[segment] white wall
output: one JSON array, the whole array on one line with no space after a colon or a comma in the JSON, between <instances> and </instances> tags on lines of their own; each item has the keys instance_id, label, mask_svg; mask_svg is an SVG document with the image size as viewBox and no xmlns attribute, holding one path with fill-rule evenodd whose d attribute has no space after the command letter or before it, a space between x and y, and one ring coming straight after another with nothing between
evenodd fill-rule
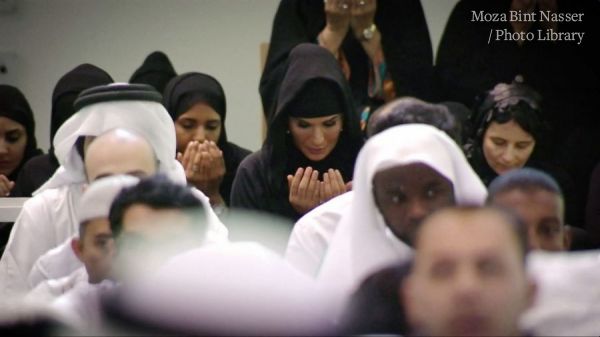
<instances>
[{"instance_id":1,"label":"white wall","mask_svg":"<svg viewBox=\"0 0 600 337\"><path fill-rule=\"evenodd\" d=\"M261 142L261 107L258 89L260 74L260 43L269 41L272 22L279 1L275 0L16 0L17 10L11 13L0 13L0 61L4 60L9 66L8 73L0 76L0 81L18 86L27 96L36 114L38 143L45 149L49 146L49 120L52 89L60 76L80 63L93 63L108 71L116 81L127 81L132 73L142 62L146 55L155 50L162 50L169 56L178 73L195 70L208 73L218 78L224 87L228 100L227 130L231 140L252 150L259 149ZM436 46L450 11L457 0L422 0L430 28L432 43Z\"/></svg>"}]
</instances>

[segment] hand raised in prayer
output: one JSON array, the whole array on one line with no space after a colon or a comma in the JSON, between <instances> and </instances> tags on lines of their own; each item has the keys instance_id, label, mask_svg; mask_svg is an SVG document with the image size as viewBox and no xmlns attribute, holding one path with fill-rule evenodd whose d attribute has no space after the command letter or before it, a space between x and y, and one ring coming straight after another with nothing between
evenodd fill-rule
<instances>
[{"instance_id":1,"label":"hand raised in prayer","mask_svg":"<svg viewBox=\"0 0 600 337\"><path fill-rule=\"evenodd\" d=\"M337 196L346 192L347 188L342 176L339 170L329 169L323 176L323 181L321 184L320 198L321 204Z\"/></svg>"},{"instance_id":2,"label":"hand raised in prayer","mask_svg":"<svg viewBox=\"0 0 600 337\"><path fill-rule=\"evenodd\" d=\"M324 0L324 7L326 18L326 22L327 26L331 31L341 35L342 39L345 36L350 26L350 16L352 4L352 0Z\"/></svg>"},{"instance_id":3,"label":"hand raised in prayer","mask_svg":"<svg viewBox=\"0 0 600 337\"><path fill-rule=\"evenodd\" d=\"M9 196L12 189L14 188L15 182L11 181L4 175L0 174L0 197L5 197Z\"/></svg>"},{"instance_id":4,"label":"hand raised in prayer","mask_svg":"<svg viewBox=\"0 0 600 337\"><path fill-rule=\"evenodd\" d=\"M326 25L322 32L319 35L319 44L323 47L329 50L336 56L338 55L338 51L350 27L350 20L351 0L324 0L324 8L326 19Z\"/></svg>"},{"instance_id":5,"label":"hand raised in prayer","mask_svg":"<svg viewBox=\"0 0 600 337\"><path fill-rule=\"evenodd\" d=\"M225 164L222 152L214 142L208 141L201 143L197 141L192 141L187 146L184 154L179 153L177 158L182 164L185 170L187 181L207 195L212 205L222 204L223 200L220 194L220 185L226 172Z\"/></svg>"},{"instance_id":6,"label":"hand raised in prayer","mask_svg":"<svg viewBox=\"0 0 600 337\"><path fill-rule=\"evenodd\" d=\"M294 176L288 175L287 177L289 189L289 201L293 208L300 214L304 214L320 204L320 182L318 179L318 171L314 170L310 167L305 168L298 168Z\"/></svg>"},{"instance_id":7,"label":"hand raised in prayer","mask_svg":"<svg viewBox=\"0 0 600 337\"><path fill-rule=\"evenodd\" d=\"M352 29L354 34L358 39L362 38L364 30L369 28L374 22L375 15L377 7L377 3L376 0L352 0L350 25Z\"/></svg>"}]
</instances>

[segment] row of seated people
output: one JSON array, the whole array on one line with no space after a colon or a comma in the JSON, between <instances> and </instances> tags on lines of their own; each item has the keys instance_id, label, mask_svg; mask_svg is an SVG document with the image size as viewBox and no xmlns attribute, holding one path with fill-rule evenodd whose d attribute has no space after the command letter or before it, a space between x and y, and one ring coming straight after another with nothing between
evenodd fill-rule
<instances>
[{"instance_id":1,"label":"row of seated people","mask_svg":"<svg viewBox=\"0 0 600 337\"><path fill-rule=\"evenodd\" d=\"M339 204L334 210L342 213L316 274L311 275L286 254L286 259L257 243L228 241L228 228L234 227L229 216L218 219L205 194L187 184L184 170L173 155L176 134L156 127L170 119L157 93L139 86L113 85L87 90L75 104L79 111L56 135L66 140L57 145L57 157L63 158L60 173L50 178L50 186L26 203L1 262L0 278L7 311L1 316L2 328L12 332L31 327L32 318L41 324L39 333L113 334L118 333L317 335L347 333L382 333L446 335L522 335L589 334L598 331L596 289L598 250L583 256L573 254L545 255L539 252L528 257L528 250L562 250L568 246L568 234L564 224L563 194L551 176L534 169L517 169L495 178L488 191L455 140L437 127L407 119L447 113L438 106L406 98L391 103L373 115L370 136L356 158L354 189L320 206ZM34 255L50 244L59 244L36 260L26 279L18 280L24 269L22 253ZM265 220L245 214L241 225L252 228ZM329 230L329 222L315 222L315 231ZM68 216L74 230L61 227ZM574 283L579 291L573 295Z\"/></svg>"}]
</instances>

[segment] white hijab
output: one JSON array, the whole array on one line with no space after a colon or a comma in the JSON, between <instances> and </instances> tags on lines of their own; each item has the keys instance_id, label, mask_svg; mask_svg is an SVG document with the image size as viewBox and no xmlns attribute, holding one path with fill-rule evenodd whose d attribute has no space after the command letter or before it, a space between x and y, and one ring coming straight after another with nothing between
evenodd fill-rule
<instances>
[{"instance_id":1,"label":"white hijab","mask_svg":"<svg viewBox=\"0 0 600 337\"><path fill-rule=\"evenodd\" d=\"M117 128L122 128L132 131L147 140L153 148L159 162L159 172L166 173L174 182L185 183L185 174L182 167L175 159L176 147L175 127L171 118L161 103L147 101L125 100L123 101L109 101L92 104L84 107L67 120L58 130L53 141L56 156L59 162L60 166L51 178L34 193L34 195L44 190L67 185L86 182L84 163L75 146L77 139L82 136L98 136L110 130Z\"/></svg>"},{"instance_id":2,"label":"white hijab","mask_svg":"<svg viewBox=\"0 0 600 337\"><path fill-rule=\"evenodd\" d=\"M360 152L356 162L353 185L354 194L350 211L342 216L339 227L333 239L323 263L318 278L325 286L340 294L342 300L358 287L364 278L375 271L392 263L399 262L412 256L412 250L408 245L401 241L389 230L375 204L372 189L373 176L378 172L395 166L416 163L422 163L432 168L449 180L453 185L456 204L482 205L487 195L486 188L469 164L457 144L443 132L432 126L421 124L408 124L393 127L369 139Z\"/></svg>"}]
</instances>

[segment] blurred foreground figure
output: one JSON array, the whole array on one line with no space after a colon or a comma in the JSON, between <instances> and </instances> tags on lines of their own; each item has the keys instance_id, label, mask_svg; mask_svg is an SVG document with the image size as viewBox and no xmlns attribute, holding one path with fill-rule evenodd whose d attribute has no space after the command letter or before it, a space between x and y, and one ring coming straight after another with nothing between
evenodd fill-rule
<instances>
[{"instance_id":1,"label":"blurred foreground figure","mask_svg":"<svg viewBox=\"0 0 600 337\"><path fill-rule=\"evenodd\" d=\"M527 250L527 236L524 225L509 214L497 209L464 207L446 209L435 213L423 222L416 238L414 268L403 284L403 295L408 319L415 335L444 336L518 336L524 334L519 325L520 316L532 303L536 291L535 283L527 277L525 265Z\"/></svg>"}]
</instances>

